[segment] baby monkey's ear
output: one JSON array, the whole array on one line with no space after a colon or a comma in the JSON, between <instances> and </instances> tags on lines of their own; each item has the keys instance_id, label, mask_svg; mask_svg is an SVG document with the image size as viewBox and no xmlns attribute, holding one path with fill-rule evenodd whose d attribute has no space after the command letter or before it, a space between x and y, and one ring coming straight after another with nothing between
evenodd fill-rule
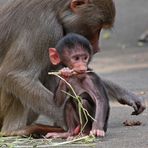
<instances>
[{"instance_id":1,"label":"baby monkey's ear","mask_svg":"<svg viewBox=\"0 0 148 148\"><path fill-rule=\"evenodd\" d=\"M56 49L57 48L49 48L49 56L50 60L53 65L57 65L61 62L59 54Z\"/></svg>"}]
</instances>

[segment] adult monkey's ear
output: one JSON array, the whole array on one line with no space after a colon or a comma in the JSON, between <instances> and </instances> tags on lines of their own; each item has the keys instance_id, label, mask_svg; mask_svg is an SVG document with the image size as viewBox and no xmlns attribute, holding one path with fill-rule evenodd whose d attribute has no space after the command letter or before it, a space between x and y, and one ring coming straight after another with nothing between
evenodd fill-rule
<instances>
[{"instance_id":1,"label":"adult monkey's ear","mask_svg":"<svg viewBox=\"0 0 148 148\"><path fill-rule=\"evenodd\" d=\"M56 49L57 48L49 48L49 56L50 60L53 65L57 65L61 62L59 54Z\"/></svg>"},{"instance_id":2,"label":"adult monkey's ear","mask_svg":"<svg viewBox=\"0 0 148 148\"><path fill-rule=\"evenodd\" d=\"M78 7L82 5L90 3L89 2L89 0L71 0L70 8L71 8L73 12L77 12Z\"/></svg>"}]
</instances>

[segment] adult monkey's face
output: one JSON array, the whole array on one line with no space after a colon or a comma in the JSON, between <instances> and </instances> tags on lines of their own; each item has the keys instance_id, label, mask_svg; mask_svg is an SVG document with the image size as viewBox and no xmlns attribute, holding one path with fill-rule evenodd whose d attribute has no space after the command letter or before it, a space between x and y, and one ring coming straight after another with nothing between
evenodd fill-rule
<instances>
[{"instance_id":1,"label":"adult monkey's face","mask_svg":"<svg viewBox=\"0 0 148 148\"><path fill-rule=\"evenodd\" d=\"M115 15L115 6L113 1L111 0L71 0L67 2L66 2L65 6L61 10L59 14L60 18L60 20L62 23L64 29L64 33L66 34L70 32L74 32L82 35L86 37L91 43L93 47L93 53L95 53L99 51L99 39L100 33L102 28L110 28L113 26Z\"/></svg>"}]
</instances>

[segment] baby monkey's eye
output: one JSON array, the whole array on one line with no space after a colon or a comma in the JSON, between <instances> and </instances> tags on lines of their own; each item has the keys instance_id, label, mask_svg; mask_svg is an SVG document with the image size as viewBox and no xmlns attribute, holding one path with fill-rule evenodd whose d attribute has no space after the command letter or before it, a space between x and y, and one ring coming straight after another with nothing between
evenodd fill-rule
<instances>
[{"instance_id":1,"label":"baby monkey's eye","mask_svg":"<svg viewBox=\"0 0 148 148\"><path fill-rule=\"evenodd\" d=\"M88 56L86 56L85 55L84 60L87 60L88 58Z\"/></svg>"},{"instance_id":2,"label":"baby monkey's eye","mask_svg":"<svg viewBox=\"0 0 148 148\"><path fill-rule=\"evenodd\" d=\"M74 57L74 60L78 61L80 59L79 56Z\"/></svg>"}]
</instances>

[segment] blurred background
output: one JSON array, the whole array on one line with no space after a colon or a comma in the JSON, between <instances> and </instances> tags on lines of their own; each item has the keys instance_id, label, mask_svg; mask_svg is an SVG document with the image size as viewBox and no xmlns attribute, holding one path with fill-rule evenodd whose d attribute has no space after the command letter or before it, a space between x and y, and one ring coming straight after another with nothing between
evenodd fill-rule
<instances>
[{"instance_id":1,"label":"blurred background","mask_svg":"<svg viewBox=\"0 0 148 148\"><path fill-rule=\"evenodd\" d=\"M110 33L111 34L108 34L104 35L104 38L108 39L108 41L104 40L102 42L102 46L104 46L108 48L110 47L111 48L119 47L123 48L137 46L137 45L140 46L142 44L137 44L137 41L141 34L147 30L148 30L148 0L113 0L115 1L116 9L116 15L115 24ZM110 35L112 36L109 36Z\"/></svg>"}]
</instances>

